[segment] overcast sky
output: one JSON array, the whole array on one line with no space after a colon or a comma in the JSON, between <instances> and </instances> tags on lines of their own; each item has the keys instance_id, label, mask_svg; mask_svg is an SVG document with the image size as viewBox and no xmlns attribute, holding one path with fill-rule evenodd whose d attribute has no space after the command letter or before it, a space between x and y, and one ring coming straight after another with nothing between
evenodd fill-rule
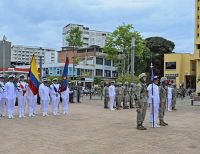
<instances>
[{"instance_id":1,"label":"overcast sky","mask_svg":"<svg viewBox=\"0 0 200 154\"><path fill-rule=\"evenodd\" d=\"M13 45L26 45L50 47L59 50L62 45L62 28L69 23L83 24L90 27L92 29L112 32L115 28L123 23L132 23L136 31L140 31L144 37L161 36L175 42L176 47L174 52L193 52L194 20L194 0L0 0L0 37L6 35L7 39L12 42Z\"/></svg>"}]
</instances>

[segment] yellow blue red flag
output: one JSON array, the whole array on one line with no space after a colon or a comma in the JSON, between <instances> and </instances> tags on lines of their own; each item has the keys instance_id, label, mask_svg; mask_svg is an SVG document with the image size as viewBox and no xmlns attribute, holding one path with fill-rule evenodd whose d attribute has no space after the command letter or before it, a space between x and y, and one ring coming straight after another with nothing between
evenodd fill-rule
<instances>
[{"instance_id":1,"label":"yellow blue red flag","mask_svg":"<svg viewBox=\"0 0 200 154\"><path fill-rule=\"evenodd\" d=\"M34 95L37 95L38 94L39 84L39 79L38 70L36 62L35 55L33 55L31 62L31 64L29 72L29 79L28 84L30 88Z\"/></svg>"}]
</instances>

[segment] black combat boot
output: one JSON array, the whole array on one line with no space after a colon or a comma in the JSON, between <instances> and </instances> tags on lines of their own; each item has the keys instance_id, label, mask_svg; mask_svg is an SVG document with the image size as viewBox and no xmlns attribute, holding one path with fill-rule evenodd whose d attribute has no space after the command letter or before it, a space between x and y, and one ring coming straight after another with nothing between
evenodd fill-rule
<instances>
[{"instance_id":1,"label":"black combat boot","mask_svg":"<svg viewBox=\"0 0 200 154\"><path fill-rule=\"evenodd\" d=\"M166 126L166 123L162 120L161 119L159 125L162 126Z\"/></svg>"},{"instance_id":2,"label":"black combat boot","mask_svg":"<svg viewBox=\"0 0 200 154\"><path fill-rule=\"evenodd\" d=\"M138 124L137 127L138 130L145 130L147 129L143 126L141 125L143 124Z\"/></svg>"}]
</instances>

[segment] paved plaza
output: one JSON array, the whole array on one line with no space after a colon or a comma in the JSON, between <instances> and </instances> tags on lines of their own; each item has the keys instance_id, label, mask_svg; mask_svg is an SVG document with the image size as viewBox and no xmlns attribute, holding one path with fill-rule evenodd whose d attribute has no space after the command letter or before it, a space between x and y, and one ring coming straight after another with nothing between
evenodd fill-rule
<instances>
[{"instance_id":1,"label":"paved plaza","mask_svg":"<svg viewBox=\"0 0 200 154\"><path fill-rule=\"evenodd\" d=\"M83 98L81 104L70 104L70 113L68 116L62 115L56 117L51 115L45 118L40 115L31 119L29 118L22 119L16 118L13 120L4 119L0 120L0 154L200 154L200 106L190 106L190 102L189 98L182 101L178 98L177 111L175 112L166 112L166 121L170 126L152 129L154 128L150 128L149 119L149 108L148 110L144 126L148 126L146 131L140 131L136 129L136 113L135 109L122 110L109 112L111 111L103 109L103 102L99 99L93 100L89 100L89 98Z\"/></svg>"}]
</instances>

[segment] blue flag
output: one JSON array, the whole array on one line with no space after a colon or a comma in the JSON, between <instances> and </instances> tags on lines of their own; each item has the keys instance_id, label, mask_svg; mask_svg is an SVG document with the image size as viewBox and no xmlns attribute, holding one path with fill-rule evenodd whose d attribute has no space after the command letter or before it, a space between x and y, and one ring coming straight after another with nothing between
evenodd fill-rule
<instances>
[{"instance_id":1,"label":"blue flag","mask_svg":"<svg viewBox=\"0 0 200 154\"><path fill-rule=\"evenodd\" d=\"M66 60L63 72L62 77L61 85L60 90L60 92L65 91L67 88L68 79L67 81L68 75L68 69L69 61L67 56L66 59Z\"/></svg>"},{"instance_id":2,"label":"blue flag","mask_svg":"<svg viewBox=\"0 0 200 154\"><path fill-rule=\"evenodd\" d=\"M152 68L151 75L151 80L153 83L154 79L154 73Z\"/></svg>"}]
</instances>

